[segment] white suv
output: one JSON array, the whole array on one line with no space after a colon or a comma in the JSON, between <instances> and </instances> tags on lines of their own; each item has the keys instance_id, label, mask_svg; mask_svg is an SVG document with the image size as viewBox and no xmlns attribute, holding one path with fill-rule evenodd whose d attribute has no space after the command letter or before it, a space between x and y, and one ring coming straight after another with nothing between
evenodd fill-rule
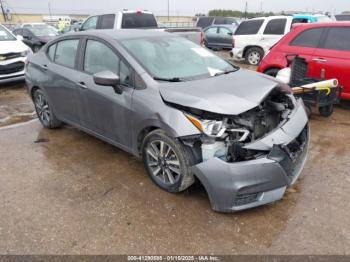
<instances>
[{"instance_id":1,"label":"white suv","mask_svg":"<svg viewBox=\"0 0 350 262\"><path fill-rule=\"evenodd\" d=\"M236 59L241 60L245 59L246 63L253 65L258 65L259 63L272 46L276 44L283 36L289 32L293 23L293 16L272 16L270 17L264 17L247 20L242 22L237 29L234 35L234 48L232 49L231 56Z\"/></svg>"}]
</instances>

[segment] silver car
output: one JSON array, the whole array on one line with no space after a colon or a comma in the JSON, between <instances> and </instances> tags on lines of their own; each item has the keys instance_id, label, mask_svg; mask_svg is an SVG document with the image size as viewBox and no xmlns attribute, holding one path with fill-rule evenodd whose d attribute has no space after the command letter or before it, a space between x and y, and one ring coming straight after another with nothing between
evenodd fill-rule
<instances>
[{"instance_id":1,"label":"silver car","mask_svg":"<svg viewBox=\"0 0 350 262\"><path fill-rule=\"evenodd\" d=\"M283 197L287 187L295 183L306 161L309 138L308 120L302 101L294 98L289 87L268 76L238 68L207 50L183 38L168 33L151 30L104 30L69 34L58 38L48 44L37 54L30 56L26 68L26 79L28 91L34 102L39 119L45 128L57 128L67 123L120 148L142 158L147 172L156 185L169 192L182 192L198 180L207 191L213 209L222 212L231 212L254 207L279 200Z\"/></svg>"}]
</instances>

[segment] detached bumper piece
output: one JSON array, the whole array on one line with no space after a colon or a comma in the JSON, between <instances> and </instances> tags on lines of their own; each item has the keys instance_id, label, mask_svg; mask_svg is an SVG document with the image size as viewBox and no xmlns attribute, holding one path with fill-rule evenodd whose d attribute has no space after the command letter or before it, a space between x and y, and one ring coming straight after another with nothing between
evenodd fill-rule
<instances>
[{"instance_id":1,"label":"detached bumper piece","mask_svg":"<svg viewBox=\"0 0 350 262\"><path fill-rule=\"evenodd\" d=\"M206 189L213 209L219 212L234 212L259 206L282 199L287 187L293 184L299 176L306 161L309 142L309 129L307 124L298 136L287 145L275 145L267 155L254 160L231 163L229 163L217 158L213 158L192 167L194 173L202 183Z\"/></svg>"}]
</instances>

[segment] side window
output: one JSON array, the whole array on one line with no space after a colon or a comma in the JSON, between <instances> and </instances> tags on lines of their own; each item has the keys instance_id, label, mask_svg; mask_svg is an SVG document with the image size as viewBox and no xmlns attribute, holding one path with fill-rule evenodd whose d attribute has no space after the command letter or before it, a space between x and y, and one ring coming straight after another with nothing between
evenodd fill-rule
<instances>
[{"instance_id":1,"label":"side window","mask_svg":"<svg viewBox=\"0 0 350 262\"><path fill-rule=\"evenodd\" d=\"M104 71L110 71L116 74L119 74L119 57L108 47L104 44L100 42L92 40L88 40L86 47L85 53L84 64L84 71L93 74Z\"/></svg>"},{"instance_id":2,"label":"side window","mask_svg":"<svg viewBox=\"0 0 350 262\"><path fill-rule=\"evenodd\" d=\"M71 40L63 40L57 43L56 52L55 51L54 62L56 63L67 67L74 68L76 55L78 47L79 41L78 39L73 39Z\"/></svg>"},{"instance_id":3,"label":"side window","mask_svg":"<svg viewBox=\"0 0 350 262\"><path fill-rule=\"evenodd\" d=\"M232 32L228 29L224 27L220 27L219 30L219 34L222 35L226 36L227 35L232 35Z\"/></svg>"},{"instance_id":4,"label":"side window","mask_svg":"<svg viewBox=\"0 0 350 262\"><path fill-rule=\"evenodd\" d=\"M82 27L82 30L87 30L96 29L97 25L97 23L98 17L96 16L92 17L91 17L87 19L84 23Z\"/></svg>"},{"instance_id":5,"label":"side window","mask_svg":"<svg viewBox=\"0 0 350 262\"><path fill-rule=\"evenodd\" d=\"M49 57L53 62L54 60L54 58L57 44L53 44L55 45L51 45L48 49L47 53Z\"/></svg>"},{"instance_id":6,"label":"side window","mask_svg":"<svg viewBox=\"0 0 350 262\"><path fill-rule=\"evenodd\" d=\"M212 27L208 29L204 32L207 34L217 34L218 28L216 27Z\"/></svg>"},{"instance_id":7,"label":"side window","mask_svg":"<svg viewBox=\"0 0 350 262\"><path fill-rule=\"evenodd\" d=\"M100 18L100 20L98 28L101 29L113 29L114 27L115 19L115 15L113 14L109 14L107 15L102 15Z\"/></svg>"},{"instance_id":8,"label":"side window","mask_svg":"<svg viewBox=\"0 0 350 262\"><path fill-rule=\"evenodd\" d=\"M339 27L335 28L330 28L328 32L326 40L324 46L324 48L334 50L346 51L350 51L350 27Z\"/></svg>"},{"instance_id":9,"label":"side window","mask_svg":"<svg viewBox=\"0 0 350 262\"><path fill-rule=\"evenodd\" d=\"M269 35L284 35L286 25L287 21L287 19L273 19L268 22L264 31L264 34Z\"/></svg>"},{"instance_id":10,"label":"side window","mask_svg":"<svg viewBox=\"0 0 350 262\"><path fill-rule=\"evenodd\" d=\"M292 46L308 47L312 47L314 48L318 47L319 42L322 35L323 29L321 28L316 28L314 29L310 29L302 32L289 44Z\"/></svg>"},{"instance_id":11,"label":"side window","mask_svg":"<svg viewBox=\"0 0 350 262\"><path fill-rule=\"evenodd\" d=\"M123 85L130 85L131 83L131 75L130 70L128 66L124 64L125 63L121 61L120 64L120 73L119 75L120 79L120 83Z\"/></svg>"},{"instance_id":12,"label":"side window","mask_svg":"<svg viewBox=\"0 0 350 262\"><path fill-rule=\"evenodd\" d=\"M235 35L246 35L257 34L259 31L264 21L263 19L258 19L256 20L244 21L240 24L235 33Z\"/></svg>"}]
</instances>

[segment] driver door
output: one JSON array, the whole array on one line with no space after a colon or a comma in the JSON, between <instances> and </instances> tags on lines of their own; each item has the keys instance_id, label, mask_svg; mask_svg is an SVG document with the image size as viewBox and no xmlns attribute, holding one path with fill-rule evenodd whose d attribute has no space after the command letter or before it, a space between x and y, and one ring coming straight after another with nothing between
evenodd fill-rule
<instances>
[{"instance_id":1,"label":"driver door","mask_svg":"<svg viewBox=\"0 0 350 262\"><path fill-rule=\"evenodd\" d=\"M80 98L81 103L79 113L82 126L103 137L125 146L129 146L131 142L130 130L129 126L130 112L132 96L134 90L132 86L131 69L121 58L114 48L106 42L95 38L86 40L84 56L82 60L81 71L79 85ZM109 86L101 86L94 83L93 75L104 71L110 71L120 77L120 86L123 91L121 94L116 93L113 87Z\"/></svg>"}]
</instances>

